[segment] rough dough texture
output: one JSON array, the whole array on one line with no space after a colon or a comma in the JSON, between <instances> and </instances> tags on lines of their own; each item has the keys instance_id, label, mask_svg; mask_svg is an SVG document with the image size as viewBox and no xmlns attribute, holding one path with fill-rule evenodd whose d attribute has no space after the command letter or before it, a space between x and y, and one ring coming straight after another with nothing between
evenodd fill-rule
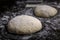
<instances>
[{"instance_id":1,"label":"rough dough texture","mask_svg":"<svg viewBox=\"0 0 60 40\"><path fill-rule=\"evenodd\" d=\"M46 5L39 5L38 7L37 5L34 11L35 15L38 16L45 17L49 17L53 16L57 14L57 10L54 8L50 6Z\"/></svg>"},{"instance_id":2,"label":"rough dough texture","mask_svg":"<svg viewBox=\"0 0 60 40\"><path fill-rule=\"evenodd\" d=\"M10 32L14 32L18 34L30 34L38 31L42 29L42 26L41 21L38 20L38 19L31 16L25 15L20 15L22 16L17 16L9 21L8 26L8 31Z\"/></svg>"}]
</instances>

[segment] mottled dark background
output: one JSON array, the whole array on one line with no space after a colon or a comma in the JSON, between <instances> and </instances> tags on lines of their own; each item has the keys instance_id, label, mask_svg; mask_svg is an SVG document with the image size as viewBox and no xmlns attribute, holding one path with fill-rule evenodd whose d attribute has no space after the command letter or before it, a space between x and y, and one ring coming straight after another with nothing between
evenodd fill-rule
<instances>
[{"instance_id":1,"label":"mottled dark background","mask_svg":"<svg viewBox=\"0 0 60 40\"><path fill-rule=\"evenodd\" d=\"M10 7L9 5L8 8L6 4L5 7L3 4L3 6L0 10L1 10L0 13L0 40L60 40L60 5L59 0L26 0L29 1L41 1L41 4L44 4L49 5L55 7L58 11L58 12L54 17L48 18L44 18L35 16L33 10L35 8L25 8L24 6L26 5L25 1L22 1L22 4L20 3L21 1L20 0L16 0L18 1L15 1L15 4L13 1L14 4ZM18 35L13 33L9 33L7 30L7 25L9 21L10 20L15 17L19 15L28 15L38 18L40 21L41 19L41 21L43 25L43 29L42 30L37 32L33 34L25 35ZM0 4L0 6L1 6L1 5ZM27 17L27 19L28 19L28 18ZM18 20L18 19L17 18L17 20Z\"/></svg>"}]
</instances>

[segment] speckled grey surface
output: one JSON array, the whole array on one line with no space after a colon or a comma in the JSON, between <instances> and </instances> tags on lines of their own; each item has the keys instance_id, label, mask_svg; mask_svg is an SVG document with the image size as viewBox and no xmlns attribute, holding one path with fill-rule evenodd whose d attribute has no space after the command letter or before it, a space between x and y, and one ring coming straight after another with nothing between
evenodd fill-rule
<instances>
[{"instance_id":1,"label":"speckled grey surface","mask_svg":"<svg viewBox=\"0 0 60 40\"><path fill-rule=\"evenodd\" d=\"M2 13L0 13L0 40L60 40L60 10L56 5L57 11L58 9L58 14L57 14L53 17L49 18L45 18L37 17L34 15L33 8L25 8L23 11L22 8L19 7L19 5L15 6L13 6L12 9L10 9ZM39 19L39 21L40 19L43 25L43 29L40 31L33 34L27 35L19 35L11 33L10 34L7 30L7 25L10 19L15 18L13 17L17 16L20 15L28 15L33 16ZM44 2L43 4L45 4ZM49 4L51 4L50 2ZM22 11L21 12L21 10L22 10ZM28 19L28 18L27 17L27 19Z\"/></svg>"}]
</instances>

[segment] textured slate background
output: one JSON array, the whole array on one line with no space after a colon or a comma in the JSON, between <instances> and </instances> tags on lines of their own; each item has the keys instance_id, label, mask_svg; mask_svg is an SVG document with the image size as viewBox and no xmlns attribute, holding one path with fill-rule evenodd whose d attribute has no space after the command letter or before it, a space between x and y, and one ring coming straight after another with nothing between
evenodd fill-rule
<instances>
[{"instance_id":1,"label":"textured slate background","mask_svg":"<svg viewBox=\"0 0 60 40\"><path fill-rule=\"evenodd\" d=\"M53 2L47 2L49 3L43 2L41 3L46 4L54 7L58 10L58 14L57 14L53 17L49 18L45 18L37 17L34 15L33 8L20 8L21 6L19 2L20 1L16 1L16 5L15 5L10 8L6 8L8 9L3 11L5 12L0 12L0 40L60 40L60 9L59 4L58 4L55 2L51 3ZM43 25L43 29L40 31L33 34L27 35L19 35L11 33L10 34L7 30L7 25L10 19L14 18L15 17L19 15L28 15L33 16L39 19L39 21L40 19ZM34 1L35 1L36 0L34 0ZM23 6L24 6L24 5L23 4Z\"/></svg>"}]
</instances>

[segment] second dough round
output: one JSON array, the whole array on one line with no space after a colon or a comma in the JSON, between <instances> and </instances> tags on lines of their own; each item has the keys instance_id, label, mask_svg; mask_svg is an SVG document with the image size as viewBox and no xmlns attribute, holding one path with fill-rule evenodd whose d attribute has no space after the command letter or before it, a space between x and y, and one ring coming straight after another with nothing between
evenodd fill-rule
<instances>
[{"instance_id":1,"label":"second dough round","mask_svg":"<svg viewBox=\"0 0 60 40\"><path fill-rule=\"evenodd\" d=\"M57 10L54 8L50 6L46 5L39 5L38 7L37 5L34 11L35 15L38 16L45 17L49 17L53 16L57 14Z\"/></svg>"}]
</instances>

